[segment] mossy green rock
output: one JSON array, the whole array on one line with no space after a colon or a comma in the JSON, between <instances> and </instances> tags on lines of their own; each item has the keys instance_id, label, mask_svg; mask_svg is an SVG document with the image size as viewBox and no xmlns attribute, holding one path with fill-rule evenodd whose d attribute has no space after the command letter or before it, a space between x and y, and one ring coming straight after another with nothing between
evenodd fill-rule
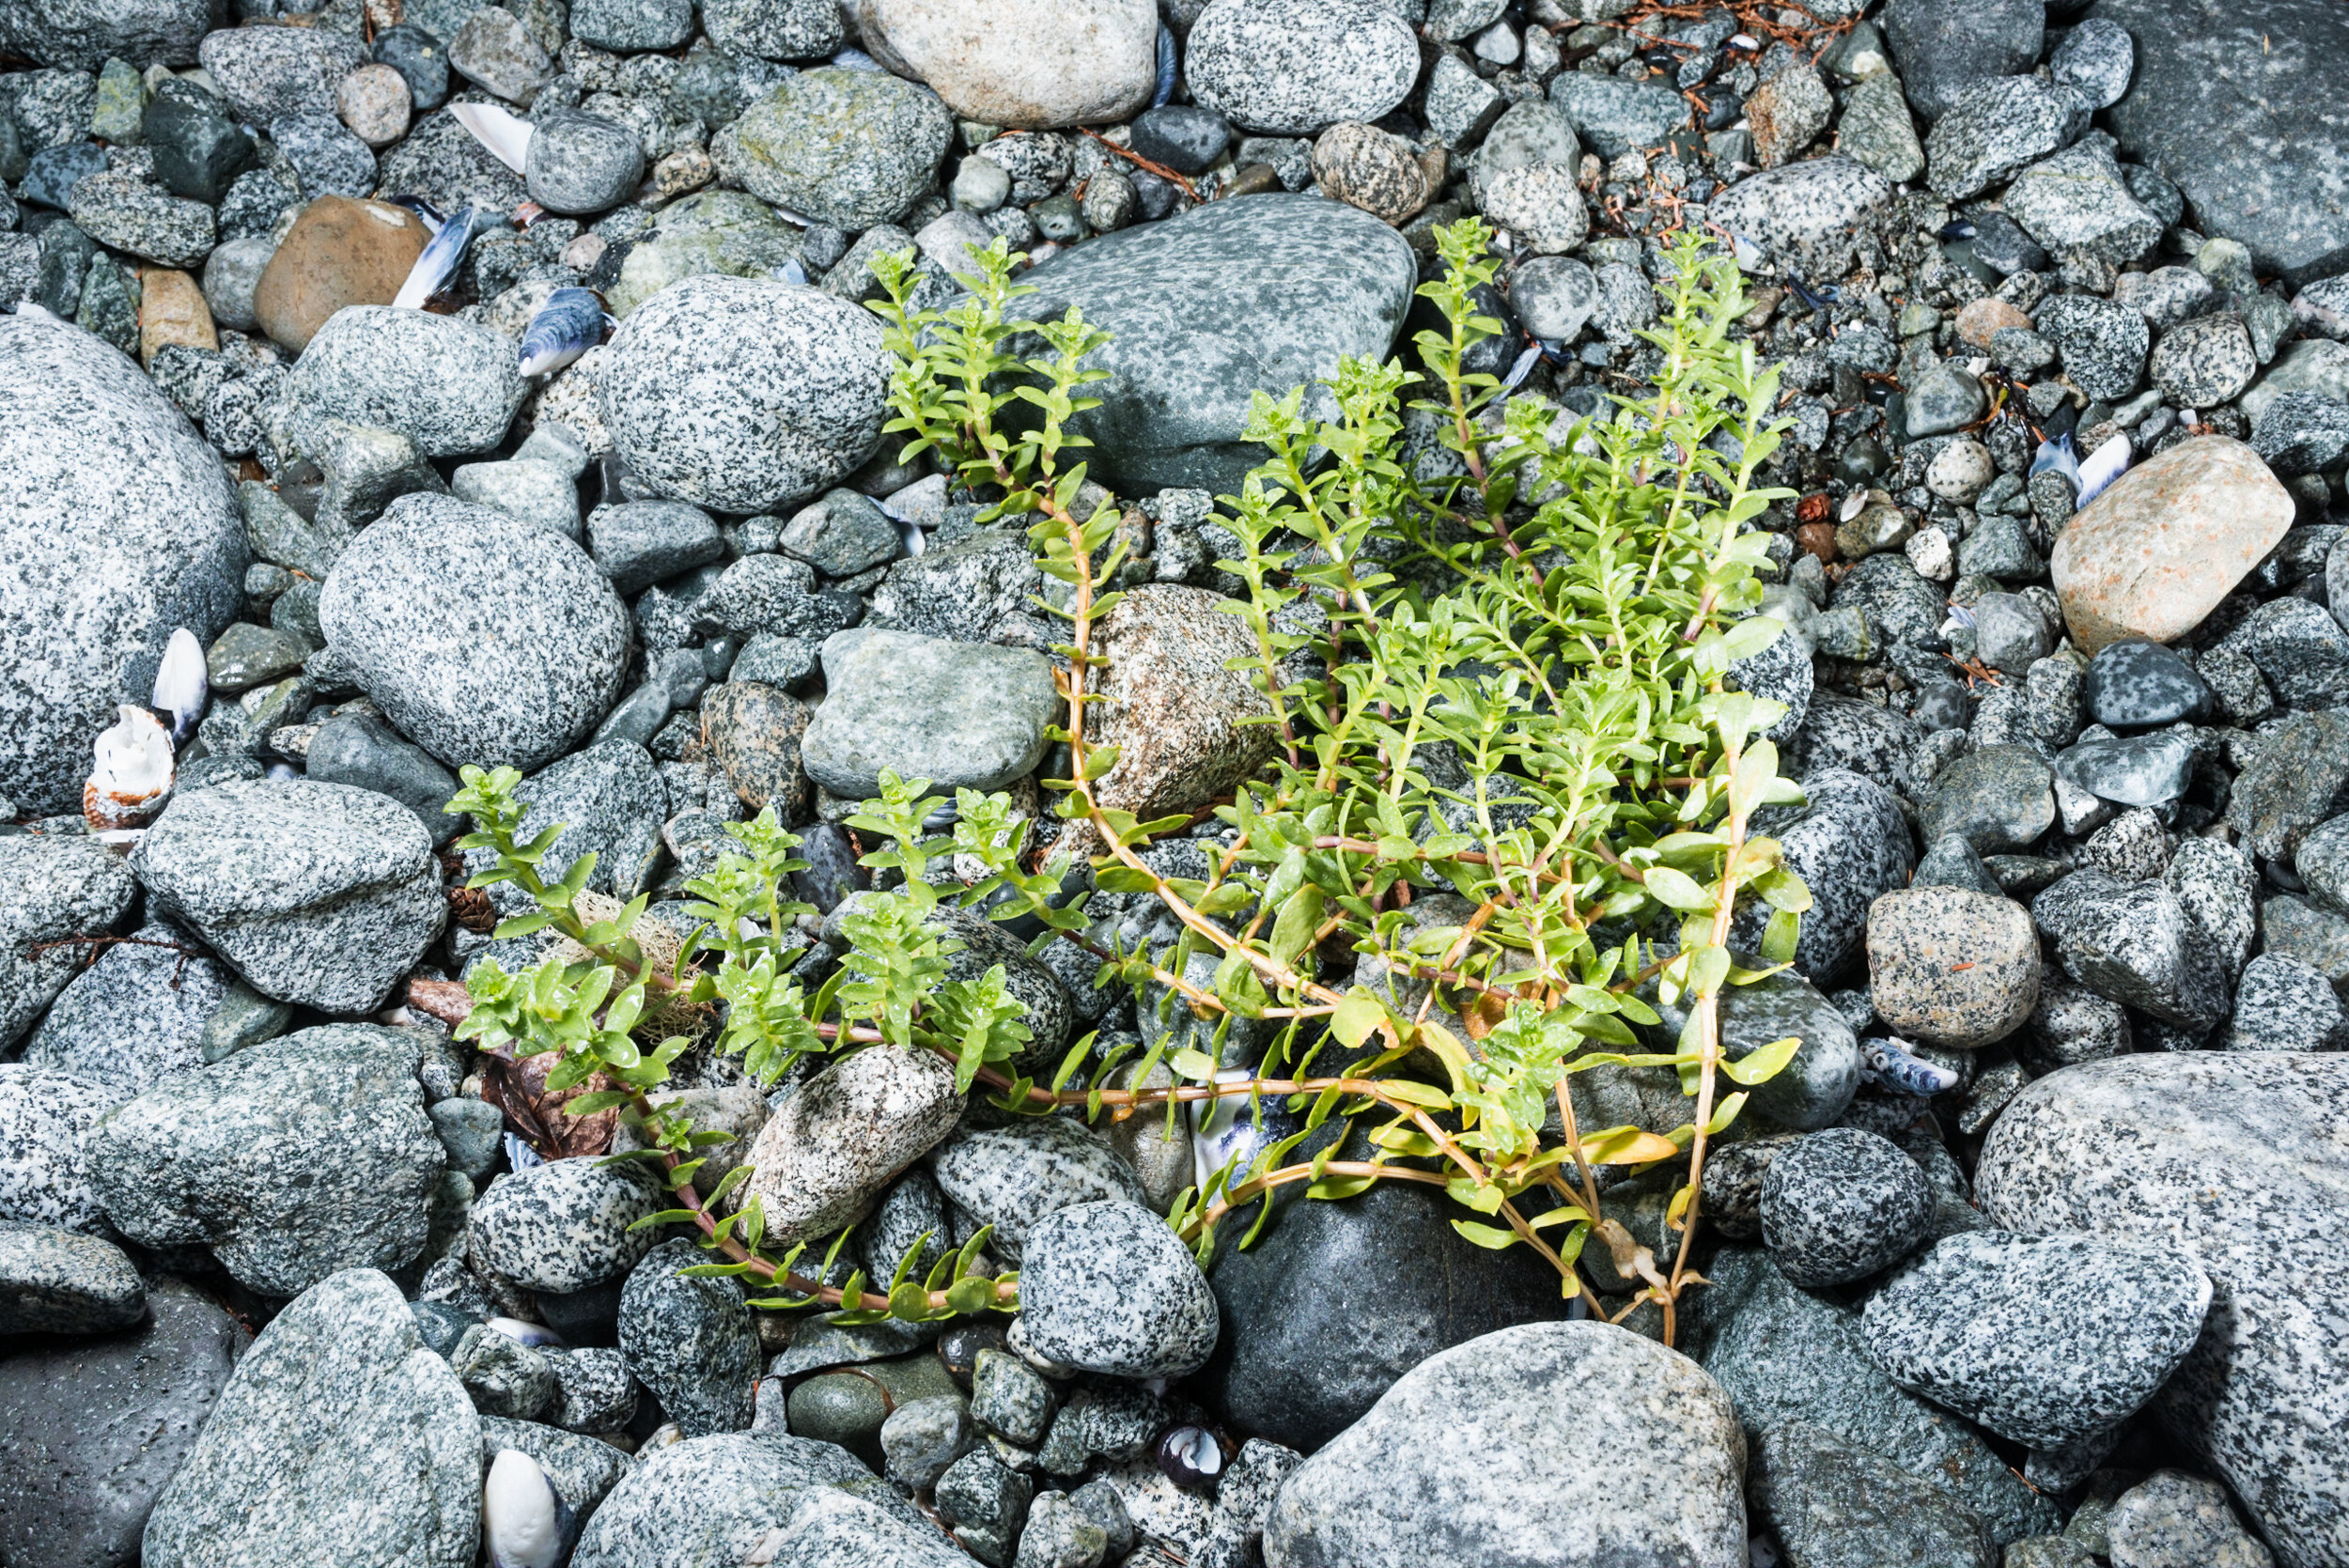
<instances>
[{"instance_id":1,"label":"mossy green rock","mask_svg":"<svg viewBox=\"0 0 2349 1568\"><path fill-rule=\"evenodd\" d=\"M805 71L780 82L714 140L711 150L722 170L738 179L752 194L806 218L854 232L894 221L910 208L936 173L954 131L953 117L941 100L919 86L883 73L827 68Z\"/></svg>"},{"instance_id":2,"label":"mossy green rock","mask_svg":"<svg viewBox=\"0 0 2349 1568\"><path fill-rule=\"evenodd\" d=\"M690 196L662 210L658 229L633 245L621 266L619 279L607 297L614 316L624 318L661 289L685 277L710 273L764 278L800 254L800 231L779 219L766 203L741 192L714 190Z\"/></svg>"}]
</instances>

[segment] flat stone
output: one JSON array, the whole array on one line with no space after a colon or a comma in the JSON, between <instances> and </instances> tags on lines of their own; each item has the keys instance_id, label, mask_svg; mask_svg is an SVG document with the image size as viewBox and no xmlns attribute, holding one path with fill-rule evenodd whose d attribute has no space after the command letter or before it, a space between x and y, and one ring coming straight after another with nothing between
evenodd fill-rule
<instances>
[{"instance_id":1,"label":"flat stone","mask_svg":"<svg viewBox=\"0 0 2349 1568\"><path fill-rule=\"evenodd\" d=\"M1113 1199L1139 1203L1144 1199L1137 1176L1099 1136L1062 1117L1024 1120L1009 1127L968 1130L932 1151L928 1166L958 1220L958 1235L985 1224L993 1226L988 1250L1010 1263L1019 1262L1029 1229L1053 1212L1081 1203Z\"/></svg>"},{"instance_id":2,"label":"flat stone","mask_svg":"<svg viewBox=\"0 0 2349 1568\"><path fill-rule=\"evenodd\" d=\"M2024 170L2009 186L2004 211L2053 254L2082 249L2117 265L2142 256L2160 238L2163 222L2131 194L2108 144L2101 137L2089 137Z\"/></svg>"},{"instance_id":3,"label":"flat stone","mask_svg":"<svg viewBox=\"0 0 2349 1568\"><path fill-rule=\"evenodd\" d=\"M272 1321L236 1367L184 1465L158 1500L146 1527L142 1561L157 1568L229 1568L288 1555L294 1560L366 1561L395 1540L416 1568L469 1568L480 1537L481 1475L479 1420L445 1360L424 1347L408 1307L389 1280L371 1269L352 1268L325 1279Z\"/></svg>"},{"instance_id":4,"label":"flat stone","mask_svg":"<svg viewBox=\"0 0 2349 1568\"><path fill-rule=\"evenodd\" d=\"M2057 538L2050 559L2051 576L2075 644L2092 653L2126 636L2165 644L2192 630L2281 539L2295 517L2291 496L2248 446L2225 436L2205 436L2182 442L2133 468L2073 518Z\"/></svg>"},{"instance_id":5,"label":"flat stone","mask_svg":"<svg viewBox=\"0 0 2349 1568\"><path fill-rule=\"evenodd\" d=\"M2108 644L2090 661L2080 692L2087 712L2096 722L2121 729L2141 729L2204 718L2216 700L2208 685L2181 654L2142 639L2126 639Z\"/></svg>"},{"instance_id":6,"label":"flat stone","mask_svg":"<svg viewBox=\"0 0 2349 1568\"><path fill-rule=\"evenodd\" d=\"M1695 1568L1731 1568L1746 1551L1736 1415L1720 1388L1687 1359L1619 1327L1585 1321L1512 1327L1440 1353L1409 1371L1363 1418L1290 1473L1264 1520L1264 1552L1268 1563L1400 1568L1434 1560L1517 1562L1547 1568L1664 1553ZM1495 1468L1485 1436L1496 1421L1507 1423L1530 1468ZM1362 1487L1365 1474L1382 1478L1377 1487Z\"/></svg>"},{"instance_id":7,"label":"flat stone","mask_svg":"<svg viewBox=\"0 0 2349 1568\"><path fill-rule=\"evenodd\" d=\"M2311 829L2341 811L2343 784L2349 784L2349 716L2324 710L2294 715L2263 737L2259 755L2240 773L2228 800L2227 821L2243 838L2246 849L2266 858L2279 859L2295 854Z\"/></svg>"},{"instance_id":8,"label":"flat stone","mask_svg":"<svg viewBox=\"0 0 2349 1568\"><path fill-rule=\"evenodd\" d=\"M699 508L680 502L637 501L599 506L587 518L585 544L618 593L627 596L696 567L723 557L726 548L715 520Z\"/></svg>"},{"instance_id":9,"label":"flat stone","mask_svg":"<svg viewBox=\"0 0 2349 1568\"><path fill-rule=\"evenodd\" d=\"M963 119L1013 129L1031 130L1126 120L1149 106L1157 76L1157 9L1146 0L1108 0L1074 7L1036 0L986 7L964 0L881 0L869 8L893 51Z\"/></svg>"},{"instance_id":10,"label":"flat stone","mask_svg":"<svg viewBox=\"0 0 2349 1568\"><path fill-rule=\"evenodd\" d=\"M2135 1413L2166 1381L2195 1343L2211 1300L2211 1281L2183 1250L2066 1235L2034 1238L1988 1230L1950 1236L1871 1299L1861 1320L1871 1352L1900 1385L1967 1415L2001 1436L2045 1452L2095 1437Z\"/></svg>"},{"instance_id":11,"label":"flat stone","mask_svg":"<svg viewBox=\"0 0 2349 1568\"><path fill-rule=\"evenodd\" d=\"M164 1276L148 1291L144 1320L127 1330L59 1343L22 1342L0 1361L0 1548L13 1560L132 1568L139 1562L141 1536L155 1500L193 1449L249 1337L228 1312L183 1282Z\"/></svg>"},{"instance_id":12,"label":"flat stone","mask_svg":"<svg viewBox=\"0 0 2349 1568\"><path fill-rule=\"evenodd\" d=\"M2060 779L2100 799L2129 807L2155 806L2183 796L2190 782L2198 755L2190 737L2174 729L2155 734L2085 739L2057 754L2055 770Z\"/></svg>"},{"instance_id":13,"label":"flat stone","mask_svg":"<svg viewBox=\"0 0 2349 1568\"><path fill-rule=\"evenodd\" d=\"M443 930L447 908L428 840L412 811L373 792L305 780L236 782L176 798L133 852L132 868L157 907L195 932L256 988L277 999L346 1014L379 1007Z\"/></svg>"},{"instance_id":14,"label":"flat stone","mask_svg":"<svg viewBox=\"0 0 2349 1568\"><path fill-rule=\"evenodd\" d=\"M90 1141L88 1169L110 1219L123 1234L150 1247L207 1243L238 1281L264 1295L294 1296L341 1269L397 1267L412 1260L425 1245L428 1219L424 1200L445 1168L445 1155L424 1112L415 1073L421 1044L415 1035L367 1025L334 1024L309 1029L249 1048L215 1065L174 1076L107 1115Z\"/></svg>"},{"instance_id":15,"label":"flat stone","mask_svg":"<svg viewBox=\"0 0 2349 1568\"><path fill-rule=\"evenodd\" d=\"M49 0L44 4L29 5L0 17L0 49L49 66L90 72L116 58L141 69L157 64L185 66L191 63L211 20L203 0L146 0L134 5L104 5Z\"/></svg>"},{"instance_id":16,"label":"flat stone","mask_svg":"<svg viewBox=\"0 0 2349 1568\"><path fill-rule=\"evenodd\" d=\"M1929 184L1935 193L1952 201L1974 196L2074 141L2086 128L2090 110L2069 88L2051 85L2031 75L1994 76L1966 88L1938 118L1925 139Z\"/></svg>"},{"instance_id":17,"label":"flat stone","mask_svg":"<svg viewBox=\"0 0 2349 1568\"><path fill-rule=\"evenodd\" d=\"M2216 1286L2206 1327L2150 1407L2167 1433L2229 1482L2281 1560L2314 1563L2349 1550L2349 1512L2342 1509L2342 1446L2349 1424L2340 1339L2325 1324L2344 1254L2325 1233L2336 1216L2293 1203L2308 1183L2336 1181L2349 1154L2341 1130L2349 1094L2349 1063L2333 1055L2199 1052L2121 1058L2039 1079L2014 1100L1989 1132L1977 1172L1979 1200L1999 1223L2028 1234L2079 1233L2117 1243L2172 1247L2190 1254ZM2279 1273L2265 1239L2280 1222L2310 1239L2297 1267Z\"/></svg>"},{"instance_id":18,"label":"flat stone","mask_svg":"<svg viewBox=\"0 0 2349 1568\"><path fill-rule=\"evenodd\" d=\"M942 793L964 787L993 791L1033 772L1047 748L1045 731L1065 707L1044 657L1030 650L957 643L891 631L857 629L836 633L823 644L827 699L808 729L801 753L810 777L837 797L861 800L879 795L879 771L891 768L903 779L925 778Z\"/></svg>"},{"instance_id":19,"label":"flat stone","mask_svg":"<svg viewBox=\"0 0 2349 1568\"><path fill-rule=\"evenodd\" d=\"M1382 358L1392 347L1410 301L1415 268L1408 246L1393 229L1358 210L1313 196L1280 194L1208 204L1179 219L1132 227L1071 249L1025 275L1038 290L1021 307L1050 320L1073 304L1112 339L1085 362L1112 375L1096 393L1103 406L1079 415L1068 427L1091 440L1089 473L1112 489L1145 494L1169 486L1234 492L1264 450L1240 439L1254 393L1279 396L1305 385L1307 417L1334 417L1334 406L1319 384L1346 356Z\"/></svg>"}]
</instances>

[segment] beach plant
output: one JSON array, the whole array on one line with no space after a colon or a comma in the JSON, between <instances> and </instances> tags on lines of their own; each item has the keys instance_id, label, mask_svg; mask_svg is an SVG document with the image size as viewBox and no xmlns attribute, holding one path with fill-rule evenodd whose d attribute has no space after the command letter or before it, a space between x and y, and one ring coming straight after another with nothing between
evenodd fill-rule
<instances>
[{"instance_id":1,"label":"beach plant","mask_svg":"<svg viewBox=\"0 0 2349 1568\"><path fill-rule=\"evenodd\" d=\"M726 1206L741 1170L702 1193L696 1152L718 1138L653 1103L687 1037L642 1043L643 1020L677 1001L716 1012L715 1045L766 1083L805 1059L875 1048L935 1053L1005 1112L1120 1118L1236 1097L1290 1126L1179 1197L1168 1220L1206 1262L1236 1216L1260 1231L1275 1187L1334 1201L1387 1180L1442 1188L1468 1241L1539 1254L1568 1296L1593 1289L1579 1260L1595 1238L1635 1290L1616 1316L1653 1304L1669 1343L1692 1269L1707 1151L1801 1045L1787 1037L1733 1058L1722 1043L1721 997L1789 962L1810 895L1755 814L1800 800L1766 735L1785 707L1738 688L1734 672L1785 630L1758 609L1769 557L1757 520L1784 492L1760 479L1779 442L1777 378L1731 330L1748 306L1735 265L1693 232L1663 253L1650 386L1572 409L1471 368L1501 326L1475 305L1503 262L1479 220L1438 228L1441 273L1420 289L1441 321L1392 361L1346 360L1324 388L1256 395L1244 434L1268 454L1216 515L1240 592L1221 605L1242 627L1271 761L1209 813L1142 820L1100 799L1121 758L1092 723L1130 533L1081 459L1102 334L1073 307L1056 320L1025 321L1018 256L997 240L945 308L917 308L926 277L911 254L876 258L894 369L887 432L981 505L980 525L1025 523L1057 622L1066 776L1042 784L1062 830L1036 857L1008 793L938 795L894 773L852 818L877 881L844 921L849 950L820 983L797 971L814 944L787 891L799 841L769 813L728 828L734 849L690 887L698 933L664 970L632 935L646 900L592 921L579 908L593 857L544 873L553 829L524 841L513 770L467 768L456 800L494 862L474 883L512 883L536 905L499 934L558 930L587 955L516 973L476 963L461 1036L508 1053L560 1052L551 1088L606 1083L566 1109L614 1109L642 1131L675 1203L648 1222L694 1225L720 1271L775 1287L759 1304L918 1319L1017 1307L1017 1276L975 1273L983 1234L919 1270L917 1244L884 1284L767 1243L757 1201ZM1033 945L1073 942L1168 1026L1106 1048L1091 1034L1041 1066L1002 967L950 980L951 906L1040 931ZM1571 1080L1593 1071L1675 1074L1688 1104L1674 1125L1584 1126ZM1663 1235L1636 1236L1603 1202L1611 1180L1673 1171ZM1086 905L1101 896L1155 901L1177 935L1128 947ZM1155 843L1196 837L1207 874L1174 875ZM1243 1073L1220 1070L1234 1026L1269 1038ZM1687 1020L1663 1045L1660 1006Z\"/></svg>"}]
</instances>

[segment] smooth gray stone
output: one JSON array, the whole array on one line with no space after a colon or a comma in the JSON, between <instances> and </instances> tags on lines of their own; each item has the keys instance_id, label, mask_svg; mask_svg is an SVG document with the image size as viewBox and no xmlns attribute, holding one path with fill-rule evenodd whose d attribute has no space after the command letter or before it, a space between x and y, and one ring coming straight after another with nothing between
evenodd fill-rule
<instances>
[{"instance_id":1,"label":"smooth gray stone","mask_svg":"<svg viewBox=\"0 0 2349 1568\"><path fill-rule=\"evenodd\" d=\"M836 796L856 800L879 796L880 771L891 768L902 779L928 778L934 789L950 796L957 788L997 790L1033 772L1048 746L1045 732L1066 706L1053 685L1049 660L1033 650L951 642L900 632L859 629L835 633L822 644L828 695L802 740L801 760L810 777Z\"/></svg>"},{"instance_id":2,"label":"smooth gray stone","mask_svg":"<svg viewBox=\"0 0 2349 1568\"><path fill-rule=\"evenodd\" d=\"M27 1333L95 1334L133 1326L146 1314L146 1290L138 1272L121 1250L103 1239L53 1227L0 1222L0 1334Z\"/></svg>"}]
</instances>

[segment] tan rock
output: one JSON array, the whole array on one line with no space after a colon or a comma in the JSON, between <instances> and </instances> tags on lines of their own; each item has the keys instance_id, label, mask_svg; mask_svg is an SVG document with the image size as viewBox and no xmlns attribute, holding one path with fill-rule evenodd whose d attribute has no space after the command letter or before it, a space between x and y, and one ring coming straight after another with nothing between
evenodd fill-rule
<instances>
[{"instance_id":1,"label":"tan rock","mask_svg":"<svg viewBox=\"0 0 2349 1568\"><path fill-rule=\"evenodd\" d=\"M2010 303L1993 296L1984 296L1967 304L1957 314L1954 326L1961 340L1971 347L1987 351L1994 333L2011 327L2031 330L2033 324L2030 316Z\"/></svg>"},{"instance_id":2,"label":"tan rock","mask_svg":"<svg viewBox=\"0 0 2349 1568\"><path fill-rule=\"evenodd\" d=\"M1151 0L872 0L860 13L878 24L887 45L961 117L1012 129L1043 129L1125 119L1149 105L1155 82L1158 13Z\"/></svg>"},{"instance_id":3,"label":"tan rock","mask_svg":"<svg viewBox=\"0 0 2349 1568\"><path fill-rule=\"evenodd\" d=\"M2042 977L2041 951L2030 913L2012 900L1952 886L1897 889L1879 896L1870 908L1866 939L1873 1002L1885 1024L1906 1038L1952 1048L1974 1049L2004 1038L2023 1024L2037 1002Z\"/></svg>"},{"instance_id":4,"label":"tan rock","mask_svg":"<svg viewBox=\"0 0 2349 1568\"><path fill-rule=\"evenodd\" d=\"M159 349L173 343L216 351L219 346L213 319L199 285L189 272L161 268L148 268L141 272L140 354L142 365L150 364Z\"/></svg>"},{"instance_id":5,"label":"tan rock","mask_svg":"<svg viewBox=\"0 0 2349 1568\"><path fill-rule=\"evenodd\" d=\"M2064 527L2051 552L2050 572L2073 641L2091 656L2111 643L2133 635L2166 644L2192 630L2279 541L2294 520L2295 500L2248 445L2224 436L2205 436L2184 442L2124 474Z\"/></svg>"},{"instance_id":6,"label":"tan rock","mask_svg":"<svg viewBox=\"0 0 2349 1568\"><path fill-rule=\"evenodd\" d=\"M1314 176L1325 193L1397 225L1423 208L1430 194L1424 170L1407 142L1373 125L1348 121L1330 126L1315 143L1311 160Z\"/></svg>"},{"instance_id":7,"label":"tan rock","mask_svg":"<svg viewBox=\"0 0 2349 1568\"><path fill-rule=\"evenodd\" d=\"M380 149L399 139L409 128L412 111L412 95L405 80L394 67L371 63L349 74L337 88L336 112L346 126L371 147Z\"/></svg>"},{"instance_id":8,"label":"tan rock","mask_svg":"<svg viewBox=\"0 0 2349 1568\"><path fill-rule=\"evenodd\" d=\"M430 237L418 217L405 209L386 203L324 194L305 206L261 274L253 306L262 332L281 346L299 352L336 311L354 304L390 304Z\"/></svg>"}]
</instances>

